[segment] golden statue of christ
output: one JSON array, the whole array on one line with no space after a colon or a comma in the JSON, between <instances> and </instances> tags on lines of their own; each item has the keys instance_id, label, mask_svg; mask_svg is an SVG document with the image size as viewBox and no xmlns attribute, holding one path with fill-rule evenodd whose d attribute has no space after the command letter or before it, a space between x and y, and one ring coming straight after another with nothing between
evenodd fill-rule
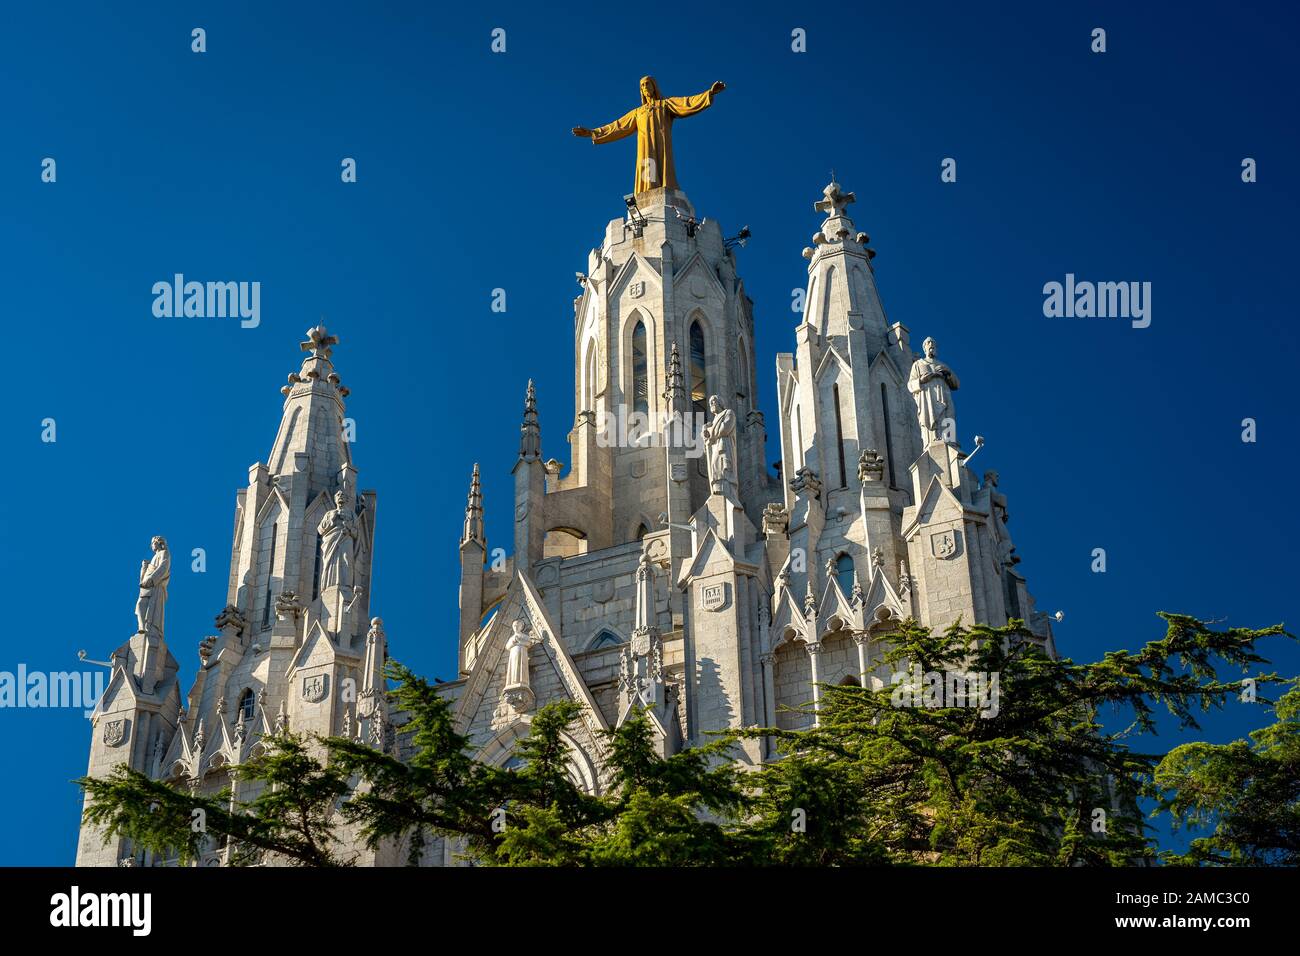
<instances>
[{"instance_id":1,"label":"golden statue of christ","mask_svg":"<svg viewBox=\"0 0 1300 956\"><path fill-rule=\"evenodd\" d=\"M594 129L575 127L572 131L575 136L591 139L594 145L621 140L635 132L638 140L634 193L639 194L657 188L677 188L672 149L671 129L674 119L693 115L711 106L714 98L726 88L724 82L716 82L704 93L682 97L662 97L654 77L646 76L640 80L641 104L613 122Z\"/></svg>"}]
</instances>

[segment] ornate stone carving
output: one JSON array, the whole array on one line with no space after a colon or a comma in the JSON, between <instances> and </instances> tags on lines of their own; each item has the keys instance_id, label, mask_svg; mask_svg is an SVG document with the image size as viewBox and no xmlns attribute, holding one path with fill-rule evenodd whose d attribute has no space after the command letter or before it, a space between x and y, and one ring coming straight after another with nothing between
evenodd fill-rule
<instances>
[{"instance_id":1,"label":"ornate stone carving","mask_svg":"<svg viewBox=\"0 0 1300 956\"><path fill-rule=\"evenodd\" d=\"M946 560L956 557L960 552L960 532L953 530L944 530L931 535L932 552L935 557Z\"/></svg>"},{"instance_id":2,"label":"ornate stone carving","mask_svg":"<svg viewBox=\"0 0 1300 956\"><path fill-rule=\"evenodd\" d=\"M154 633L162 637L164 626L164 614L170 576L170 556L165 539L161 536L154 536L151 540L151 546L154 553L151 560L142 562L139 581L139 594L135 610L138 626L138 633Z\"/></svg>"},{"instance_id":3,"label":"ornate stone carving","mask_svg":"<svg viewBox=\"0 0 1300 956\"><path fill-rule=\"evenodd\" d=\"M809 467L805 465L796 471L795 477L790 481L790 488L797 496L804 497L819 498L822 486L820 480L815 472Z\"/></svg>"},{"instance_id":4,"label":"ornate stone carving","mask_svg":"<svg viewBox=\"0 0 1300 956\"><path fill-rule=\"evenodd\" d=\"M725 581L702 585L700 592L700 608L706 611L718 611L727 605L727 593Z\"/></svg>"},{"instance_id":5,"label":"ornate stone carving","mask_svg":"<svg viewBox=\"0 0 1300 956\"><path fill-rule=\"evenodd\" d=\"M215 618L215 627L224 631L227 627L232 628L237 632L243 631L246 625L246 620L243 614L233 605L227 605Z\"/></svg>"},{"instance_id":6,"label":"ornate stone carving","mask_svg":"<svg viewBox=\"0 0 1300 956\"><path fill-rule=\"evenodd\" d=\"M762 530L764 534L785 534L788 528L789 520L789 515L782 503L773 501L766 504L762 517Z\"/></svg>"},{"instance_id":7,"label":"ornate stone carving","mask_svg":"<svg viewBox=\"0 0 1300 956\"><path fill-rule=\"evenodd\" d=\"M866 449L861 452L858 465L858 478L860 482L882 481L886 464L885 460L876 449Z\"/></svg>"},{"instance_id":8,"label":"ornate stone carving","mask_svg":"<svg viewBox=\"0 0 1300 956\"><path fill-rule=\"evenodd\" d=\"M325 699L328 693L329 681L329 675L324 673L304 676L301 688L301 696L304 701L311 703L317 703Z\"/></svg>"},{"instance_id":9,"label":"ornate stone carving","mask_svg":"<svg viewBox=\"0 0 1300 956\"><path fill-rule=\"evenodd\" d=\"M117 747L124 743L129 737L129 719L124 718L107 721L103 732L103 742L110 747Z\"/></svg>"},{"instance_id":10,"label":"ornate stone carving","mask_svg":"<svg viewBox=\"0 0 1300 956\"><path fill-rule=\"evenodd\" d=\"M302 605L299 601L295 592L291 590L284 590L277 596L275 603L275 610L278 618L285 620L291 618L295 619L302 609Z\"/></svg>"}]
</instances>

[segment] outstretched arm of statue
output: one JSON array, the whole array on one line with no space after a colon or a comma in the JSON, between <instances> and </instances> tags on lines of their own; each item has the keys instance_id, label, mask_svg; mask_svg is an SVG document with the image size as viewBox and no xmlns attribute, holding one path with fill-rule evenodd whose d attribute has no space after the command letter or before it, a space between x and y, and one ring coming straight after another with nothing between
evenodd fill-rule
<instances>
[{"instance_id":1,"label":"outstretched arm of statue","mask_svg":"<svg viewBox=\"0 0 1300 956\"><path fill-rule=\"evenodd\" d=\"M708 91L697 95L682 97L666 97L664 101L673 115L680 118L700 112L712 105L713 98L725 89L725 84L719 81L714 83Z\"/></svg>"},{"instance_id":2,"label":"outstretched arm of statue","mask_svg":"<svg viewBox=\"0 0 1300 956\"><path fill-rule=\"evenodd\" d=\"M575 127L572 131L575 136L590 138L593 144L602 144L619 140L630 135L636 131L636 108L613 122L593 129L588 129L584 127Z\"/></svg>"}]
</instances>

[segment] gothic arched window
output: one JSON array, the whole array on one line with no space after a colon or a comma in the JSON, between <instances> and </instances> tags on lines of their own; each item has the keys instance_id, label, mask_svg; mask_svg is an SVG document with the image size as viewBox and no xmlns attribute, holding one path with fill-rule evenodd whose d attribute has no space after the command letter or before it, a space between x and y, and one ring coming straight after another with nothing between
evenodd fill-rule
<instances>
[{"instance_id":1,"label":"gothic arched window","mask_svg":"<svg viewBox=\"0 0 1300 956\"><path fill-rule=\"evenodd\" d=\"M601 631L589 646L589 650L596 650L605 647L617 645L623 643L618 637L609 631Z\"/></svg>"},{"instance_id":2,"label":"gothic arched window","mask_svg":"<svg viewBox=\"0 0 1300 956\"><path fill-rule=\"evenodd\" d=\"M633 411L645 414L649 413L648 402L648 358L646 329L643 321L638 321L633 329L632 338L632 387Z\"/></svg>"},{"instance_id":3,"label":"gothic arched window","mask_svg":"<svg viewBox=\"0 0 1300 956\"><path fill-rule=\"evenodd\" d=\"M837 383L832 386L832 399L834 407L834 414L838 475L839 483L837 487L843 488L847 486L847 480L844 443L839 389Z\"/></svg>"},{"instance_id":4,"label":"gothic arched window","mask_svg":"<svg viewBox=\"0 0 1300 956\"><path fill-rule=\"evenodd\" d=\"M851 595L855 582L855 568L853 559L848 555L842 553L835 559L836 579L842 592L847 596Z\"/></svg>"},{"instance_id":5,"label":"gothic arched window","mask_svg":"<svg viewBox=\"0 0 1300 956\"><path fill-rule=\"evenodd\" d=\"M596 341L592 338L587 344L584 366L584 382L582 398L583 406L579 411L594 410L595 406L596 378Z\"/></svg>"},{"instance_id":6,"label":"gothic arched window","mask_svg":"<svg viewBox=\"0 0 1300 956\"><path fill-rule=\"evenodd\" d=\"M238 714L247 722L251 722L254 716L255 704L255 698L252 688L246 688L239 699Z\"/></svg>"},{"instance_id":7,"label":"gothic arched window","mask_svg":"<svg viewBox=\"0 0 1300 956\"><path fill-rule=\"evenodd\" d=\"M703 329L699 321L693 321L689 331L690 398L695 412L703 414L707 411L707 381L705 339Z\"/></svg>"},{"instance_id":8,"label":"gothic arched window","mask_svg":"<svg viewBox=\"0 0 1300 956\"><path fill-rule=\"evenodd\" d=\"M639 541L643 540L645 536L649 533L649 530L645 524L641 522L638 526L635 537Z\"/></svg>"}]
</instances>

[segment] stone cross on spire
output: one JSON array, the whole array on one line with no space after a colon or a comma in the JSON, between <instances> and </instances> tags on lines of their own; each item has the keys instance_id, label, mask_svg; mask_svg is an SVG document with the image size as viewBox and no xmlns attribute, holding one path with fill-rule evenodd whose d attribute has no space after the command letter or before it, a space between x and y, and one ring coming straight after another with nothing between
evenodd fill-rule
<instances>
[{"instance_id":1,"label":"stone cross on spire","mask_svg":"<svg viewBox=\"0 0 1300 956\"><path fill-rule=\"evenodd\" d=\"M304 351L312 351L314 358L329 360L332 352L332 346L338 344L339 340L337 336L330 335L323 324L307 331L308 341L300 343L300 348Z\"/></svg>"},{"instance_id":2,"label":"stone cross on spire","mask_svg":"<svg viewBox=\"0 0 1300 956\"><path fill-rule=\"evenodd\" d=\"M829 214L828 218L844 217L847 205L856 201L856 197L853 192L843 193L839 183L832 181L823 191L824 198L814 204L815 210Z\"/></svg>"},{"instance_id":3,"label":"stone cross on spire","mask_svg":"<svg viewBox=\"0 0 1300 956\"><path fill-rule=\"evenodd\" d=\"M832 174L832 181L823 189L823 198L814 203L814 209L827 217L812 238L814 246L803 250L803 256L811 260L817 252L816 247L828 244L839 244L850 243L849 249L856 251L858 246L863 247L862 251L869 260L875 257L875 250L864 248L871 238L864 232L855 232L855 226L845 210L849 204L857 201L854 192L844 192Z\"/></svg>"}]
</instances>

